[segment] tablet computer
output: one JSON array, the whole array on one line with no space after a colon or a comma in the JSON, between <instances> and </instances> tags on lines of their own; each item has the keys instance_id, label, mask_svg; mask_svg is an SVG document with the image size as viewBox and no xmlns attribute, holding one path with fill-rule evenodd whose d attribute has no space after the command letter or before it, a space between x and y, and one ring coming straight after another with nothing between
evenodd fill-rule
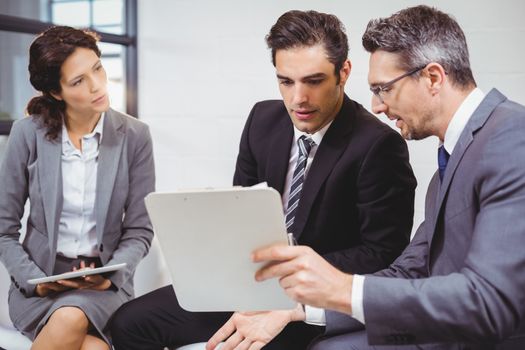
<instances>
[{"instance_id":1,"label":"tablet computer","mask_svg":"<svg viewBox=\"0 0 525 350\"><path fill-rule=\"evenodd\" d=\"M119 264L111 265L95 268L91 268L87 267L83 269L40 278L31 279L27 281L30 284L37 284L49 282L54 282L60 280L70 279L80 277L97 274L102 274L122 269L128 264L124 263L121 263Z\"/></svg>"},{"instance_id":2,"label":"tablet computer","mask_svg":"<svg viewBox=\"0 0 525 350\"><path fill-rule=\"evenodd\" d=\"M189 311L253 311L262 310L293 309L297 304L286 295L276 279L259 282L255 281L255 272L263 265L252 262L250 256L255 249L275 243L287 244L287 237L280 194L273 188L246 188L208 189L167 193L152 193L145 198L146 206L172 279L174 289L181 307Z\"/></svg>"}]
</instances>

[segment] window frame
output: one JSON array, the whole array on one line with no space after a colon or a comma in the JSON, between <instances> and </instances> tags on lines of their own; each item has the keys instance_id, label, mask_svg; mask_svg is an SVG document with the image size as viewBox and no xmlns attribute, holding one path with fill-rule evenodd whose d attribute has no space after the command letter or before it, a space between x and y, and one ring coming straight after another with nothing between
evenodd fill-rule
<instances>
[{"instance_id":1,"label":"window frame","mask_svg":"<svg viewBox=\"0 0 525 350\"><path fill-rule=\"evenodd\" d=\"M115 34L103 32L90 28L89 29L97 33L101 36L101 42L120 45L124 46L125 58L126 104L126 113L136 117L138 112L138 74L137 45L137 0L124 0L125 8L125 34ZM36 35L56 24L37 20L7 15L0 13L0 31L19 33L32 34ZM13 121L0 121L0 135L8 135L11 129Z\"/></svg>"}]
</instances>

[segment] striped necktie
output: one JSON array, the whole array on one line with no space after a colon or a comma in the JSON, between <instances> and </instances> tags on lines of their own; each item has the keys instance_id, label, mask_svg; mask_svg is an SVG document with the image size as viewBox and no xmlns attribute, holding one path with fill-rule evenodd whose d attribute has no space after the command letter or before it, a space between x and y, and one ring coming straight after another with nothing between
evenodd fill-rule
<instances>
[{"instance_id":1,"label":"striped necktie","mask_svg":"<svg viewBox=\"0 0 525 350\"><path fill-rule=\"evenodd\" d=\"M308 156L315 143L310 137L303 135L298 140L298 160L292 178L288 202L288 206L285 215L285 224L287 232L291 232L290 227L293 225L299 202L303 185Z\"/></svg>"}]
</instances>

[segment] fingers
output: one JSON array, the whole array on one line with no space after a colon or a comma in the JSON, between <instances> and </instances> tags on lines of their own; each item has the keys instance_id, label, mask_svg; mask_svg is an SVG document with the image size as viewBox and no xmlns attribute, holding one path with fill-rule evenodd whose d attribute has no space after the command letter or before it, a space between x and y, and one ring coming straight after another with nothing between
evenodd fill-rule
<instances>
[{"instance_id":1,"label":"fingers","mask_svg":"<svg viewBox=\"0 0 525 350\"><path fill-rule=\"evenodd\" d=\"M42 297L46 296L53 292L61 292L66 290L70 288L61 285L53 282L49 282L47 283L38 284L35 291L37 295L41 296Z\"/></svg>"},{"instance_id":2,"label":"fingers","mask_svg":"<svg viewBox=\"0 0 525 350\"><path fill-rule=\"evenodd\" d=\"M97 285L103 283L105 279L103 276L96 274L98 275L89 275L84 277L84 281L85 281L91 284Z\"/></svg>"},{"instance_id":3,"label":"fingers","mask_svg":"<svg viewBox=\"0 0 525 350\"><path fill-rule=\"evenodd\" d=\"M252 261L257 262L282 261L286 260L290 260L294 258L303 252L307 247L303 246L288 246L280 244L276 244L270 246L261 248L256 250L252 253Z\"/></svg>"},{"instance_id":4,"label":"fingers","mask_svg":"<svg viewBox=\"0 0 525 350\"><path fill-rule=\"evenodd\" d=\"M252 341L246 338L245 337L235 348L235 350L247 350L251 348L252 342ZM220 349L222 350L222 348Z\"/></svg>"},{"instance_id":5,"label":"fingers","mask_svg":"<svg viewBox=\"0 0 525 350\"><path fill-rule=\"evenodd\" d=\"M274 245L269 247L256 250L252 255L253 262L262 262L267 261L271 262L257 271L255 277L256 281L262 281L270 278L286 276L295 272L300 266L296 265L301 258L309 255L313 252L311 248L304 246L290 246Z\"/></svg>"},{"instance_id":6,"label":"fingers","mask_svg":"<svg viewBox=\"0 0 525 350\"><path fill-rule=\"evenodd\" d=\"M230 335L234 333L236 329L235 325L233 321L233 315L214 335L210 338L206 345L206 350L213 350L220 343L229 337L230 337Z\"/></svg>"},{"instance_id":7,"label":"fingers","mask_svg":"<svg viewBox=\"0 0 525 350\"><path fill-rule=\"evenodd\" d=\"M65 287L60 285L60 284L55 283L51 282L47 283L44 283L43 286L46 290L47 289L54 291L60 291L65 289Z\"/></svg>"},{"instance_id":8,"label":"fingers","mask_svg":"<svg viewBox=\"0 0 525 350\"><path fill-rule=\"evenodd\" d=\"M283 262L285 263L267 265L263 267L256 272L255 277L256 281L263 281L272 278L276 277L281 278L293 274L296 270L295 264L292 262Z\"/></svg>"},{"instance_id":9,"label":"fingers","mask_svg":"<svg viewBox=\"0 0 525 350\"><path fill-rule=\"evenodd\" d=\"M243 335L239 332L237 331L231 335L224 343L221 347L220 350L229 350L238 349L238 347L245 339ZM249 345L244 344L244 347L241 349L248 349Z\"/></svg>"},{"instance_id":10,"label":"fingers","mask_svg":"<svg viewBox=\"0 0 525 350\"><path fill-rule=\"evenodd\" d=\"M252 343L250 347L249 346L249 350L259 350L263 348L266 344L265 343L260 341L255 341L257 342Z\"/></svg>"},{"instance_id":11,"label":"fingers","mask_svg":"<svg viewBox=\"0 0 525 350\"><path fill-rule=\"evenodd\" d=\"M81 279L69 279L67 280L61 280L57 281L58 284L62 286L75 289L83 289L88 287L92 284L86 282Z\"/></svg>"}]
</instances>

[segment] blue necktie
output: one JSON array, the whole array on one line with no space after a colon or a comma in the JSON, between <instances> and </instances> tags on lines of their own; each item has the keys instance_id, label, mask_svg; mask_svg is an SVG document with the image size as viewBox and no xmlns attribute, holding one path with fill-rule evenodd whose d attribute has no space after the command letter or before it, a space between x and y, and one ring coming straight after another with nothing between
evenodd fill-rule
<instances>
[{"instance_id":1,"label":"blue necktie","mask_svg":"<svg viewBox=\"0 0 525 350\"><path fill-rule=\"evenodd\" d=\"M443 145L439 147L438 152L438 160L439 172L440 180L442 181L443 179L445 170L450 156L446 150L445 149Z\"/></svg>"},{"instance_id":2,"label":"blue necktie","mask_svg":"<svg viewBox=\"0 0 525 350\"><path fill-rule=\"evenodd\" d=\"M287 209L285 215L285 224L287 232L291 232L290 227L293 225L299 202L303 185L308 156L312 147L315 143L311 138L303 135L298 140L298 160L292 178Z\"/></svg>"}]
</instances>

